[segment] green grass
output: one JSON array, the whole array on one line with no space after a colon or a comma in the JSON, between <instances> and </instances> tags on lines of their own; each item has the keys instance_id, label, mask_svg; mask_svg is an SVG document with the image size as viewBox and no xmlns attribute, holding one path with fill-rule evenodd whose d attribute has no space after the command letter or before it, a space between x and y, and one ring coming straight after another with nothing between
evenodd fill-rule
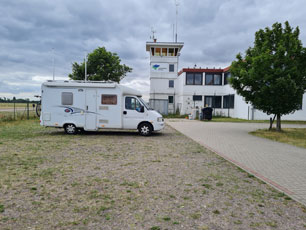
<instances>
[{"instance_id":1,"label":"green grass","mask_svg":"<svg viewBox=\"0 0 306 230\"><path fill-rule=\"evenodd\" d=\"M174 114L169 114L167 115L163 115L164 118L184 118L188 117L188 115L184 115Z\"/></svg>"},{"instance_id":2,"label":"green grass","mask_svg":"<svg viewBox=\"0 0 306 230\"><path fill-rule=\"evenodd\" d=\"M0 109L3 108L14 108L14 103L0 103ZM15 107L18 108L26 108L27 104L28 103L15 103ZM33 103L29 103L29 107L31 108Z\"/></svg>"},{"instance_id":3,"label":"green grass","mask_svg":"<svg viewBox=\"0 0 306 230\"><path fill-rule=\"evenodd\" d=\"M41 136L47 134L51 130L43 128L39 124L39 120L35 119L29 120L23 120L7 122L0 122L0 142L5 142L5 140L10 139L17 140L30 139L34 137Z\"/></svg>"},{"instance_id":4,"label":"green grass","mask_svg":"<svg viewBox=\"0 0 306 230\"><path fill-rule=\"evenodd\" d=\"M209 120L205 120L202 122L229 122L246 123L268 123L271 121L267 120L249 120L237 118L225 117L213 117L212 120L208 121ZM306 121L302 121L296 120L298 121L290 120L281 120L282 124L306 124Z\"/></svg>"},{"instance_id":5,"label":"green grass","mask_svg":"<svg viewBox=\"0 0 306 230\"><path fill-rule=\"evenodd\" d=\"M286 128L279 132L278 132L274 129L270 131L266 129L260 129L249 133L256 136L265 138L280 142L281 142L293 145L304 148L306 148L306 128Z\"/></svg>"},{"instance_id":6,"label":"green grass","mask_svg":"<svg viewBox=\"0 0 306 230\"><path fill-rule=\"evenodd\" d=\"M250 120L237 118L225 117L217 116L213 116L212 120L203 120L203 122L228 122L247 123L268 123L268 125L270 121L268 120ZM282 124L306 124L306 121L296 120L281 120ZM169 114L167 115L163 115L164 118L185 118L189 116L187 115L181 115L173 114ZM274 123L275 125L275 122Z\"/></svg>"},{"instance_id":7,"label":"green grass","mask_svg":"<svg viewBox=\"0 0 306 230\"><path fill-rule=\"evenodd\" d=\"M14 116L14 112L6 111L5 112L1 111L0 112L0 125L1 123L1 122L5 122L19 120L26 120L27 118L27 111L25 110L17 110L15 114L15 118ZM29 114L29 118L32 119L38 119L37 115L36 117L36 112L31 109L30 108Z\"/></svg>"}]
</instances>

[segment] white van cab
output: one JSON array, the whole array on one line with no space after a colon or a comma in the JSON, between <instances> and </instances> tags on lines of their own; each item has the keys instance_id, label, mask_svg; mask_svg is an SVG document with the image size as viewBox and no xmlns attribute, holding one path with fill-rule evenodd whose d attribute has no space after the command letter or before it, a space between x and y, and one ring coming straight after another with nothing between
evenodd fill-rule
<instances>
[{"instance_id":1,"label":"white van cab","mask_svg":"<svg viewBox=\"0 0 306 230\"><path fill-rule=\"evenodd\" d=\"M79 130L92 131L96 131L100 129L113 129L138 130L141 135L148 136L154 131L161 131L164 127L164 120L161 114L149 108L147 104L143 101L141 93L138 91L116 83L109 83L86 81L48 81L42 84L41 91L41 108L40 125L48 127L62 127L67 134L76 134Z\"/></svg>"}]
</instances>

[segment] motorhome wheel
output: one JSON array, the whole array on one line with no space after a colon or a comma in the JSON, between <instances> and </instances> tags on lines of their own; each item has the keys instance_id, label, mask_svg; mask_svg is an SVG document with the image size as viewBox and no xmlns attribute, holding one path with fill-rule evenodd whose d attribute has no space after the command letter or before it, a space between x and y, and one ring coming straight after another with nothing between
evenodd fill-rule
<instances>
[{"instance_id":1,"label":"motorhome wheel","mask_svg":"<svg viewBox=\"0 0 306 230\"><path fill-rule=\"evenodd\" d=\"M152 131L152 128L150 124L148 123L144 123L140 125L139 128L139 133L143 136L147 136L151 135Z\"/></svg>"},{"instance_id":2,"label":"motorhome wheel","mask_svg":"<svg viewBox=\"0 0 306 230\"><path fill-rule=\"evenodd\" d=\"M72 134L72 135L76 134L78 130L77 129L75 125L73 124L66 124L64 127L66 133L68 134Z\"/></svg>"}]
</instances>

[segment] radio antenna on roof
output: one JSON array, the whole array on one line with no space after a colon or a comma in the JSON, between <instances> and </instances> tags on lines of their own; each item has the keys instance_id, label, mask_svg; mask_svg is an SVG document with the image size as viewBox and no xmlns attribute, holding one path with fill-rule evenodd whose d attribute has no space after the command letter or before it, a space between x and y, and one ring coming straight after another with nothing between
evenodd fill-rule
<instances>
[{"instance_id":1,"label":"radio antenna on roof","mask_svg":"<svg viewBox=\"0 0 306 230\"><path fill-rule=\"evenodd\" d=\"M153 41L157 38L155 38L156 29L155 31L153 27L151 27L151 30L152 36L150 36L150 40L151 38Z\"/></svg>"},{"instance_id":2,"label":"radio antenna on roof","mask_svg":"<svg viewBox=\"0 0 306 230\"><path fill-rule=\"evenodd\" d=\"M177 42L177 31L178 17L178 11L179 1L177 0L175 0L176 10L176 31L175 38L175 42Z\"/></svg>"}]
</instances>

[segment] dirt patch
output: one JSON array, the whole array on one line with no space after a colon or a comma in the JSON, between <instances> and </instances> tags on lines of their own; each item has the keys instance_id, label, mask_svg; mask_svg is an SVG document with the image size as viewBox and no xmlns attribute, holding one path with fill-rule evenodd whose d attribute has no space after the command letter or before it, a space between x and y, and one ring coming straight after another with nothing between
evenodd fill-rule
<instances>
[{"instance_id":1,"label":"dirt patch","mask_svg":"<svg viewBox=\"0 0 306 230\"><path fill-rule=\"evenodd\" d=\"M31 135L31 138L23 138L17 141L11 135L0 140L0 211L0 229L306 229L306 208L248 174L240 170L169 127L162 132L149 137L141 137L135 132L101 132L70 136L65 135L62 130L38 128L34 131L40 135Z\"/></svg>"}]
</instances>

